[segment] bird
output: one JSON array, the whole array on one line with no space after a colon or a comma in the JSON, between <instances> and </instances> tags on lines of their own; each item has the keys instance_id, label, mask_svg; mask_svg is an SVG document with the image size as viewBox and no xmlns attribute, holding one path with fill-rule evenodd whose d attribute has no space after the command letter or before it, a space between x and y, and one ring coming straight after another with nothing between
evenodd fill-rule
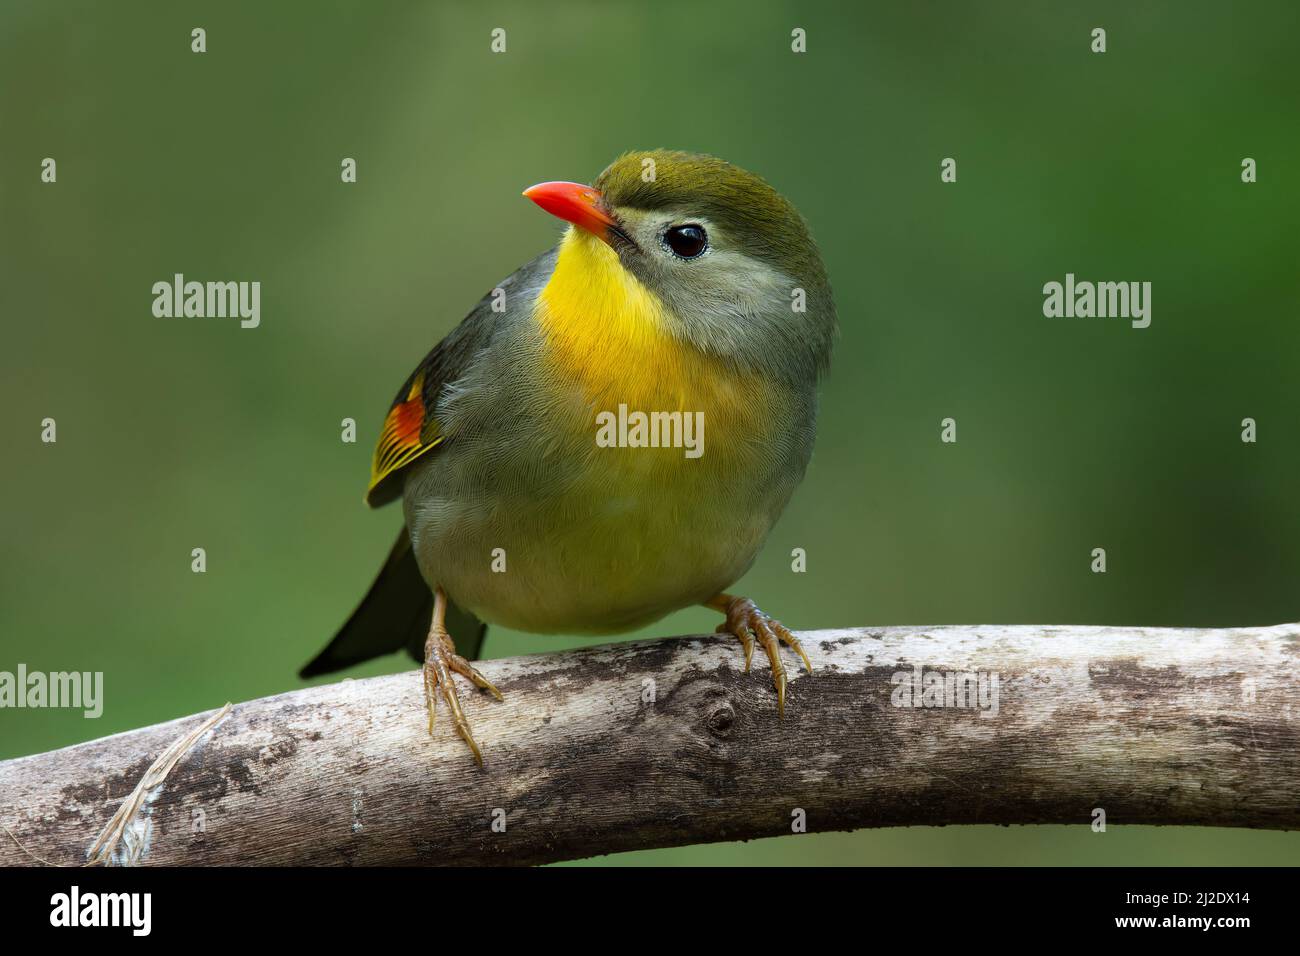
<instances>
[{"instance_id":1,"label":"bird","mask_svg":"<svg viewBox=\"0 0 1300 956\"><path fill-rule=\"evenodd\" d=\"M328 673L405 647L422 666L424 702L431 736L440 695L479 768L484 758L460 703L454 674L501 701L504 695L474 667L488 623L533 633L614 634L643 627L678 609L701 604L724 615L717 629L739 640L748 674L756 643L768 658L780 716L784 716L787 676L780 646L787 645L811 674L812 663L792 631L730 588L747 572L806 471L814 446L819 385L827 372L838 327L830 282L808 225L794 205L758 175L708 154L659 149L624 152L590 184L549 180L526 189L522 195L567 224L558 243L500 282L415 368L392 400L374 453L366 502L374 508L401 499L405 525L368 593L330 643L299 672L303 678Z\"/></svg>"}]
</instances>

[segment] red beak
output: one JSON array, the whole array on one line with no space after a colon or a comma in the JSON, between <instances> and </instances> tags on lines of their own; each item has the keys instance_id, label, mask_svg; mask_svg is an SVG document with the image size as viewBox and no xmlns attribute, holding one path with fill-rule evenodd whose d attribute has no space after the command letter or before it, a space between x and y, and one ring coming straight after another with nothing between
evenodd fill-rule
<instances>
[{"instance_id":1,"label":"red beak","mask_svg":"<svg viewBox=\"0 0 1300 956\"><path fill-rule=\"evenodd\" d=\"M606 212L601 204L602 196L598 191L586 185L569 182L556 181L537 184L524 191L523 195L551 214L580 227L608 243L610 227L617 226L617 221Z\"/></svg>"}]
</instances>

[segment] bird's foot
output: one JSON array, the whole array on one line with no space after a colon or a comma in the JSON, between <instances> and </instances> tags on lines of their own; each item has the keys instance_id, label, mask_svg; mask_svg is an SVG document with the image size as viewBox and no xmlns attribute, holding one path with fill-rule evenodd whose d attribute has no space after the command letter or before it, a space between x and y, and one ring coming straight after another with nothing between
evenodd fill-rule
<instances>
[{"instance_id":1,"label":"bird's foot","mask_svg":"<svg viewBox=\"0 0 1300 956\"><path fill-rule=\"evenodd\" d=\"M812 673L811 664L799 641L789 629L760 610L751 599L720 593L706 605L724 613L727 617L716 629L718 633L730 633L741 642L745 657L745 672L750 670L755 640L760 644L768 657L778 698L778 714L783 717L787 676L780 654L780 644L785 643L799 654L808 672Z\"/></svg>"},{"instance_id":2,"label":"bird's foot","mask_svg":"<svg viewBox=\"0 0 1300 956\"><path fill-rule=\"evenodd\" d=\"M487 691L499 701L503 699L501 692L464 658L456 653L454 642L440 621L435 621L430 630L425 647L425 662L423 666L424 691L429 720L429 731L432 736L435 718L437 695L440 691L448 706L457 732L470 748L477 765L483 767L483 758L462 710L455 685L451 677L452 672L465 676L478 687Z\"/></svg>"}]
</instances>

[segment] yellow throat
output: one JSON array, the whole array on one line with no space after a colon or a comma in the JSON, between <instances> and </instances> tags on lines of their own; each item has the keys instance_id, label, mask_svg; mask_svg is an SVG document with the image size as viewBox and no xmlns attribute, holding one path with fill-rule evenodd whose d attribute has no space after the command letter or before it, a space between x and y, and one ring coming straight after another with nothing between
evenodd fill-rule
<instances>
[{"instance_id":1,"label":"yellow throat","mask_svg":"<svg viewBox=\"0 0 1300 956\"><path fill-rule=\"evenodd\" d=\"M739 414L749 417L763 404L761 390L753 388L753 377L740 375L720 359L705 354L672 334L667 305L623 266L614 250L585 230L571 227L562 241L552 277L539 296L536 318L548 344L546 358L560 379L578 383L594 407L613 410L620 402L644 411L703 411L720 425Z\"/></svg>"}]
</instances>

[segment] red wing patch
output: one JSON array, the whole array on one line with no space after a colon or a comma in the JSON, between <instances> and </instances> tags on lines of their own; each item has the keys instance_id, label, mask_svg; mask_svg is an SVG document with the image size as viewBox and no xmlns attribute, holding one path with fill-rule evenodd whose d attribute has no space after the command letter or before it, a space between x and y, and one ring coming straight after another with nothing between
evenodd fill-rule
<instances>
[{"instance_id":1,"label":"red wing patch","mask_svg":"<svg viewBox=\"0 0 1300 956\"><path fill-rule=\"evenodd\" d=\"M384 479L403 468L441 442L442 436L434 432L425 440L425 407L423 395L424 373L420 372L415 376L405 400L395 403L387 415L374 455L367 499L372 505L377 503L374 492Z\"/></svg>"}]
</instances>

